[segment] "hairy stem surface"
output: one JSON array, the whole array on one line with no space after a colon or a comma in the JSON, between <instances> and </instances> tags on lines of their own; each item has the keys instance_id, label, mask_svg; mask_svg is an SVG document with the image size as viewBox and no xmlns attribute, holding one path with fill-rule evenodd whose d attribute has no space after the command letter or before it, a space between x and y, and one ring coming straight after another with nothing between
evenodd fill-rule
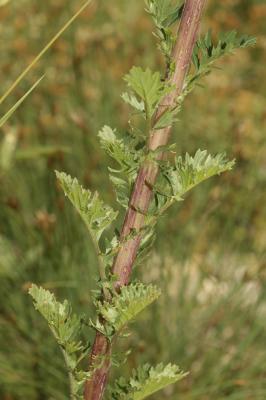
<instances>
[{"instance_id":1,"label":"hairy stem surface","mask_svg":"<svg viewBox=\"0 0 266 400\"><path fill-rule=\"evenodd\" d=\"M143 228L145 221L145 214L147 213L153 194L152 187L156 180L159 169L156 161L146 161L140 168L130 200L121 233L121 244L120 249L114 261L112 270L113 274L117 276L116 286L118 290L122 286L128 284L133 266L141 241L141 228ZM196 41L205 0L186 0L179 27L176 43L173 50L172 59L175 64L175 69L173 74L168 79L171 85L175 85L175 90L165 97L161 103L153 119L155 122L165 110L175 105L177 97L181 95L183 88L186 75L190 66L193 49ZM84 400L101 400L103 396L108 376L108 372L110 365L111 345L106 337L98 332L96 336L89 362L89 368L92 369L96 368L91 379L86 382L84 394ZM148 142L148 148L153 151L168 143L170 135L171 127L159 130L151 129ZM140 233L130 239L126 239L132 230ZM97 365L99 358L103 358L98 369ZM162 159L163 153L158 153L158 160Z\"/></svg>"}]
</instances>

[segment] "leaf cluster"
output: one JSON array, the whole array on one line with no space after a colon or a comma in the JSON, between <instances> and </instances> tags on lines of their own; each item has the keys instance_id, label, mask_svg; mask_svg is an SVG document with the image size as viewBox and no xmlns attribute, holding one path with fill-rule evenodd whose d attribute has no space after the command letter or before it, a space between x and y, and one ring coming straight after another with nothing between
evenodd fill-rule
<instances>
[{"instance_id":1,"label":"leaf cluster","mask_svg":"<svg viewBox=\"0 0 266 400\"><path fill-rule=\"evenodd\" d=\"M175 41L175 37L170 27L176 22L177 22L181 15L183 7L183 5L180 1L166 0L146 0L146 9L148 13L152 16L156 29L155 35L159 42L159 49L165 57L167 62L168 68L169 69L172 62L171 57L173 46Z\"/></svg>"}]
</instances>

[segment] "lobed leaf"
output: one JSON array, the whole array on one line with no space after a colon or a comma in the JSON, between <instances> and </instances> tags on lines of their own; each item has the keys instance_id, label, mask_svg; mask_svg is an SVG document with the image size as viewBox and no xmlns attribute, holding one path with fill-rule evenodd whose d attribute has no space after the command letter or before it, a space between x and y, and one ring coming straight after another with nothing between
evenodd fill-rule
<instances>
[{"instance_id":1,"label":"lobed leaf","mask_svg":"<svg viewBox=\"0 0 266 400\"><path fill-rule=\"evenodd\" d=\"M116 131L108 126L104 126L98 135L100 139L101 146L106 152L110 156L117 162L122 169L128 172L132 169L135 169L138 163L139 157L138 153L135 148L135 144L136 144L134 140L128 141L126 143L125 139L118 139L116 135Z\"/></svg>"},{"instance_id":2,"label":"lobed leaf","mask_svg":"<svg viewBox=\"0 0 266 400\"><path fill-rule=\"evenodd\" d=\"M29 293L33 299L35 308L39 311L46 320L54 335L59 344L70 354L75 352L81 350L82 346L80 341L75 341L80 332L81 328L81 318L74 314L72 314L71 307L66 299L63 303L56 301L54 294L33 284L29 290Z\"/></svg>"},{"instance_id":3,"label":"lobed leaf","mask_svg":"<svg viewBox=\"0 0 266 400\"><path fill-rule=\"evenodd\" d=\"M183 157L180 156L175 159L175 163L171 166L169 162L161 162L160 167L161 173L159 177L157 185L154 187L155 197L154 203L151 205L150 210L151 216L147 217L148 224L151 225L157 217L165 211L176 201L182 201L185 194L190 190L202 182L213 176L218 175L233 168L235 161L228 161L226 158L224 153L213 156L207 153L207 151L198 150L193 157L188 154Z\"/></svg>"},{"instance_id":4,"label":"lobed leaf","mask_svg":"<svg viewBox=\"0 0 266 400\"><path fill-rule=\"evenodd\" d=\"M231 53L237 49L241 48L245 48L254 45L256 42L256 38L246 35L239 36L235 30L232 31L220 33L216 44L214 42L211 31L208 31L205 36L199 38L194 49L192 61L196 70L196 75L195 73L194 79L198 76L209 72L212 65L215 61L223 56Z\"/></svg>"},{"instance_id":5,"label":"lobed leaf","mask_svg":"<svg viewBox=\"0 0 266 400\"><path fill-rule=\"evenodd\" d=\"M144 103L145 111L147 120L150 120L158 104L163 97L173 89L173 88L165 84L162 80L159 72L153 72L148 68L145 70L139 67L134 67L130 71L124 78L128 85L139 97Z\"/></svg>"},{"instance_id":6,"label":"lobed leaf","mask_svg":"<svg viewBox=\"0 0 266 400\"><path fill-rule=\"evenodd\" d=\"M76 178L72 178L71 176L61 172L56 171L56 175L60 182L65 194L69 199L76 209L85 223L94 241L98 242L104 230L108 228L112 222L116 219L118 213L113 210L110 206L104 204L102 200L100 200L97 191L93 195L91 191L85 189L81 186Z\"/></svg>"},{"instance_id":7,"label":"lobed leaf","mask_svg":"<svg viewBox=\"0 0 266 400\"><path fill-rule=\"evenodd\" d=\"M226 158L224 153L213 156L204 151L198 150L193 158L187 153L184 158L180 157L176 158L175 167L170 171L168 176L172 185L173 194L175 198L179 199L187 192L200 183L215 175L219 175L224 172L232 169L236 161L228 161Z\"/></svg>"},{"instance_id":8,"label":"lobed leaf","mask_svg":"<svg viewBox=\"0 0 266 400\"><path fill-rule=\"evenodd\" d=\"M165 366L161 363L154 367L153 367L148 364L142 366L133 371L133 375L127 383L123 377L116 381L114 389L112 391L112 400L141 400L146 398L162 389L171 384L175 383L185 377L188 374L181 371L178 366L170 364Z\"/></svg>"},{"instance_id":9,"label":"lobed leaf","mask_svg":"<svg viewBox=\"0 0 266 400\"><path fill-rule=\"evenodd\" d=\"M152 16L154 20L157 27L160 28L167 28L177 21L180 16L180 9L182 8L180 5L180 1L166 0L146 0L147 10Z\"/></svg>"},{"instance_id":10,"label":"lobed leaf","mask_svg":"<svg viewBox=\"0 0 266 400\"><path fill-rule=\"evenodd\" d=\"M72 388L71 398L78 400L83 399L81 392L85 380L89 377L88 373L79 370L77 367L79 363L87 354L88 350L88 346L84 346L79 338L82 327L82 318L72 313L71 307L67 300L62 303L58 302L53 294L43 288L32 285L29 291L29 293L33 299L35 308L39 311L46 320L52 332L62 351L66 365L71 376Z\"/></svg>"},{"instance_id":11,"label":"lobed leaf","mask_svg":"<svg viewBox=\"0 0 266 400\"><path fill-rule=\"evenodd\" d=\"M123 139L118 139L116 135L116 131L108 126L104 126L98 135L100 139L101 146L106 152L110 156L116 161L120 168L118 169L108 168L113 173L109 176L115 188L117 200L119 204L126 208L128 206L128 202L131 189L136 177L139 166L144 155L142 148L139 145L139 140L131 136L127 136L125 135Z\"/></svg>"},{"instance_id":12,"label":"lobed leaf","mask_svg":"<svg viewBox=\"0 0 266 400\"><path fill-rule=\"evenodd\" d=\"M124 102L128 104L134 108L139 112L143 113L145 110L145 106L143 101L142 100L140 101L137 99L135 95L134 95L126 92L121 95L123 96L121 96L124 101Z\"/></svg>"},{"instance_id":13,"label":"lobed leaf","mask_svg":"<svg viewBox=\"0 0 266 400\"><path fill-rule=\"evenodd\" d=\"M172 62L171 55L173 47L175 40L175 36L172 31L171 27L181 16L183 8L182 2L175 0L146 0L147 11L152 17L156 27L156 31L155 35L159 41L159 48L161 52L165 55L168 66L168 72L171 67Z\"/></svg>"},{"instance_id":14,"label":"lobed leaf","mask_svg":"<svg viewBox=\"0 0 266 400\"><path fill-rule=\"evenodd\" d=\"M120 331L142 311L160 296L161 292L158 288L151 284L147 285L140 283L134 283L127 286L122 287L120 293L114 295L111 303L107 302L97 302L96 306L100 314L112 329L109 329L110 332L116 333Z\"/></svg>"}]
</instances>

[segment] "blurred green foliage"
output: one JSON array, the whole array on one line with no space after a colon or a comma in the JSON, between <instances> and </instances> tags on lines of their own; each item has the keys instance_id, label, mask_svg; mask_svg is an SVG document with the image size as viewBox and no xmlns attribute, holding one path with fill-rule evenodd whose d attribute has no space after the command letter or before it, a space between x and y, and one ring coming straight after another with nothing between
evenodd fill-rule
<instances>
[{"instance_id":1,"label":"blurred green foliage","mask_svg":"<svg viewBox=\"0 0 266 400\"><path fill-rule=\"evenodd\" d=\"M205 78L203 88L199 87L186 101L181 120L174 129L173 138L179 153L207 148L210 152L227 151L229 157L238 160L233 172L211 180L192 192L181 205L175 206L159 225L156 244L151 258L134 272L146 281L156 281L164 292L160 303L142 315L142 322L136 323L133 334L123 342L126 350L131 344L135 349L128 359L130 369L141 362L174 361L191 374L177 386L166 390L163 395L167 399L199 400L220 399L241 400L266 399L266 352L265 348L266 286L265 244L266 196L265 188L266 172L265 119L266 5L264 0L224 0L221 4L210 1L202 31L212 28L213 32L229 29L258 36L257 46L228 57L220 65L222 69ZM42 82L2 129L0 140L1 167L0 180L0 397L5 400L36 399L63 400L68 398L67 376L60 353L45 323L35 311L26 292L32 281L56 292L58 298L69 297L77 310L92 307L88 289L95 286L97 268L94 250L83 225L64 198L55 178L54 169L63 170L80 179L87 188L100 190L105 200L114 205L115 195L108 180L107 160L99 146L97 133L104 124L126 129L128 110L119 97L126 87L121 78L133 64L152 67L163 64L158 54L150 20L143 10L143 2L107 1L97 0L89 7L1 107L1 116L19 99L42 74L46 74ZM0 8L1 94L6 90L23 69L79 6L81 2L20 0L8 2Z\"/></svg>"}]
</instances>

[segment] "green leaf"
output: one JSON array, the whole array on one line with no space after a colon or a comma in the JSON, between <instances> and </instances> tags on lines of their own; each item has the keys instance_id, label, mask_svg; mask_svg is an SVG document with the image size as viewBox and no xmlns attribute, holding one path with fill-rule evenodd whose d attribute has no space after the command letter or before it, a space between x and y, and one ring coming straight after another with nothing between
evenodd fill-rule
<instances>
[{"instance_id":1,"label":"green leaf","mask_svg":"<svg viewBox=\"0 0 266 400\"><path fill-rule=\"evenodd\" d=\"M112 400L140 400L144 399L157 392L169 385L175 383L185 377L188 374L181 371L178 366L170 364L164 366L163 364L159 364L155 367L150 366L149 364L146 364L133 371L133 375L127 383L124 378L120 378L120 379L116 381L114 389L112 391Z\"/></svg>"},{"instance_id":2,"label":"green leaf","mask_svg":"<svg viewBox=\"0 0 266 400\"><path fill-rule=\"evenodd\" d=\"M174 109L170 109L163 113L159 120L158 120L154 126L154 129L162 129L173 125L177 120L177 113L178 113L180 109L179 107L175 107Z\"/></svg>"},{"instance_id":3,"label":"green leaf","mask_svg":"<svg viewBox=\"0 0 266 400\"><path fill-rule=\"evenodd\" d=\"M160 28L167 28L179 19L180 15L180 11L182 8L179 1L167 0L146 0L147 10L152 16L154 20L157 27Z\"/></svg>"},{"instance_id":4,"label":"green leaf","mask_svg":"<svg viewBox=\"0 0 266 400\"><path fill-rule=\"evenodd\" d=\"M181 16L183 8L183 4L179 1L165 0L146 0L147 11L152 17L156 27L156 31L155 35L159 41L159 48L161 52L165 55L168 66L168 70L170 70L172 62L171 57L173 46L175 42L175 36L170 28Z\"/></svg>"},{"instance_id":5,"label":"green leaf","mask_svg":"<svg viewBox=\"0 0 266 400\"><path fill-rule=\"evenodd\" d=\"M192 63L194 66L194 70L187 76L183 91L178 100L178 104L180 108L187 95L195 88L200 79L211 72L214 66L214 63L222 57L233 52L238 49L254 45L256 42L256 38L246 35L239 36L236 31L231 31L219 34L218 39L215 43L213 38L210 29L205 35L199 38L194 48L192 59Z\"/></svg>"},{"instance_id":6,"label":"green leaf","mask_svg":"<svg viewBox=\"0 0 266 400\"><path fill-rule=\"evenodd\" d=\"M196 72L193 79L209 72L214 62L223 56L231 53L237 49L241 48L245 48L256 44L256 38L246 35L239 36L235 30L221 33L220 32L216 45L212 37L211 31L208 31L205 36L199 38L194 49L193 56L193 62Z\"/></svg>"},{"instance_id":7,"label":"green leaf","mask_svg":"<svg viewBox=\"0 0 266 400\"><path fill-rule=\"evenodd\" d=\"M115 189L116 197L117 202L123 207L127 209L129 201L129 198L131 190L131 183L124 179L120 178L115 175L110 175L109 177ZM118 172L116 170L112 170L115 174L116 173ZM111 170L110 168L108 169Z\"/></svg>"},{"instance_id":8,"label":"green leaf","mask_svg":"<svg viewBox=\"0 0 266 400\"><path fill-rule=\"evenodd\" d=\"M118 139L116 135L116 131L108 126L104 126L98 135L100 139L101 146L106 152L110 156L118 163L120 167L128 173L136 168L139 159L139 155L135 148L136 141L133 139L126 141L126 139Z\"/></svg>"},{"instance_id":9,"label":"green leaf","mask_svg":"<svg viewBox=\"0 0 266 400\"><path fill-rule=\"evenodd\" d=\"M89 377L88 373L79 370L77 367L79 363L88 353L88 346L84 346L80 338L83 317L80 317L72 313L71 307L67 300L62 303L58 302L53 294L49 291L35 285L32 285L29 292L34 301L34 306L46 320L53 334L61 349L70 376L71 398L77 400L82 399L82 387L85 381Z\"/></svg>"},{"instance_id":10,"label":"green leaf","mask_svg":"<svg viewBox=\"0 0 266 400\"><path fill-rule=\"evenodd\" d=\"M99 135L101 146L106 152L110 156L114 159L119 166L119 169L108 168L111 173L110 178L115 188L117 200L123 207L127 207L131 188L136 178L139 166L144 156L143 150L138 139L129 135L125 135L123 139L118 139L116 135L116 131L105 125L99 133Z\"/></svg>"},{"instance_id":11,"label":"green leaf","mask_svg":"<svg viewBox=\"0 0 266 400\"><path fill-rule=\"evenodd\" d=\"M113 329L113 333L116 333L120 331L142 311L160 296L161 292L158 288L151 284L147 285L140 283L135 283L122 287L119 294L115 294L111 302L97 302L96 305L99 313L104 319ZM112 328L108 330L112 333Z\"/></svg>"},{"instance_id":12,"label":"green leaf","mask_svg":"<svg viewBox=\"0 0 266 400\"><path fill-rule=\"evenodd\" d=\"M85 223L94 241L95 241L97 244L104 230L108 228L112 222L116 219L118 213L113 210L110 206L106 205L100 200L97 191L93 195L91 191L85 189L79 184L77 179L70 176L62 172L56 171L56 175L60 182L65 194L69 199L76 209Z\"/></svg>"},{"instance_id":13,"label":"green leaf","mask_svg":"<svg viewBox=\"0 0 266 400\"><path fill-rule=\"evenodd\" d=\"M164 212L176 201L182 201L185 194L190 190L202 182L213 176L218 175L233 168L235 161L228 161L226 158L224 153L213 156L207 153L207 151L198 150L194 156L187 154L183 157L177 157L173 166L168 162L160 162L160 172L157 183L153 188L155 195L154 202L150 205L149 214L146 218L147 220L146 224L149 226L156 223L158 216Z\"/></svg>"},{"instance_id":14,"label":"green leaf","mask_svg":"<svg viewBox=\"0 0 266 400\"><path fill-rule=\"evenodd\" d=\"M58 343L65 348L68 353L72 353L81 349L81 341L76 342L76 338L79 334L81 329L81 318L74 314L73 315L69 304L66 300L62 303L56 301L54 294L33 284L29 290L29 294L33 297L36 310L38 310L47 321Z\"/></svg>"},{"instance_id":15,"label":"green leaf","mask_svg":"<svg viewBox=\"0 0 266 400\"><path fill-rule=\"evenodd\" d=\"M184 158L180 156L176 158L174 167L170 168L168 165L164 171L164 167L162 167L162 172L166 179L167 185L170 185L170 190L166 191L168 197L177 200L182 200L183 195L197 185L211 177L217 175L219 175L223 172L231 170L235 164L235 160L229 162L226 158L224 153L213 156L207 153L207 151L198 150L193 158L187 153Z\"/></svg>"},{"instance_id":16,"label":"green leaf","mask_svg":"<svg viewBox=\"0 0 266 400\"><path fill-rule=\"evenodd\" d=\"M161 81L161 77L159 72L153 72L148 68L145 70L139 67L134 67L130 71L124 78L130 88L143 100L145 107L146 119L150 120L158 104L163 97L173 89Z\"/></svg>"},{"instance_id":17,"label":"green leaf","mask_svg":"<svg viewBox=\"0 0 266 400\"><path fill-rule=\"evenodd\" d=\"M144 112L145 110L145 106L143 101L138 101L138 99L132 94L130 94L126 92L122 94L122 98L125 102L126 103L130 105L138 111L140 112Z\"/></svg>"}]
</instances>

